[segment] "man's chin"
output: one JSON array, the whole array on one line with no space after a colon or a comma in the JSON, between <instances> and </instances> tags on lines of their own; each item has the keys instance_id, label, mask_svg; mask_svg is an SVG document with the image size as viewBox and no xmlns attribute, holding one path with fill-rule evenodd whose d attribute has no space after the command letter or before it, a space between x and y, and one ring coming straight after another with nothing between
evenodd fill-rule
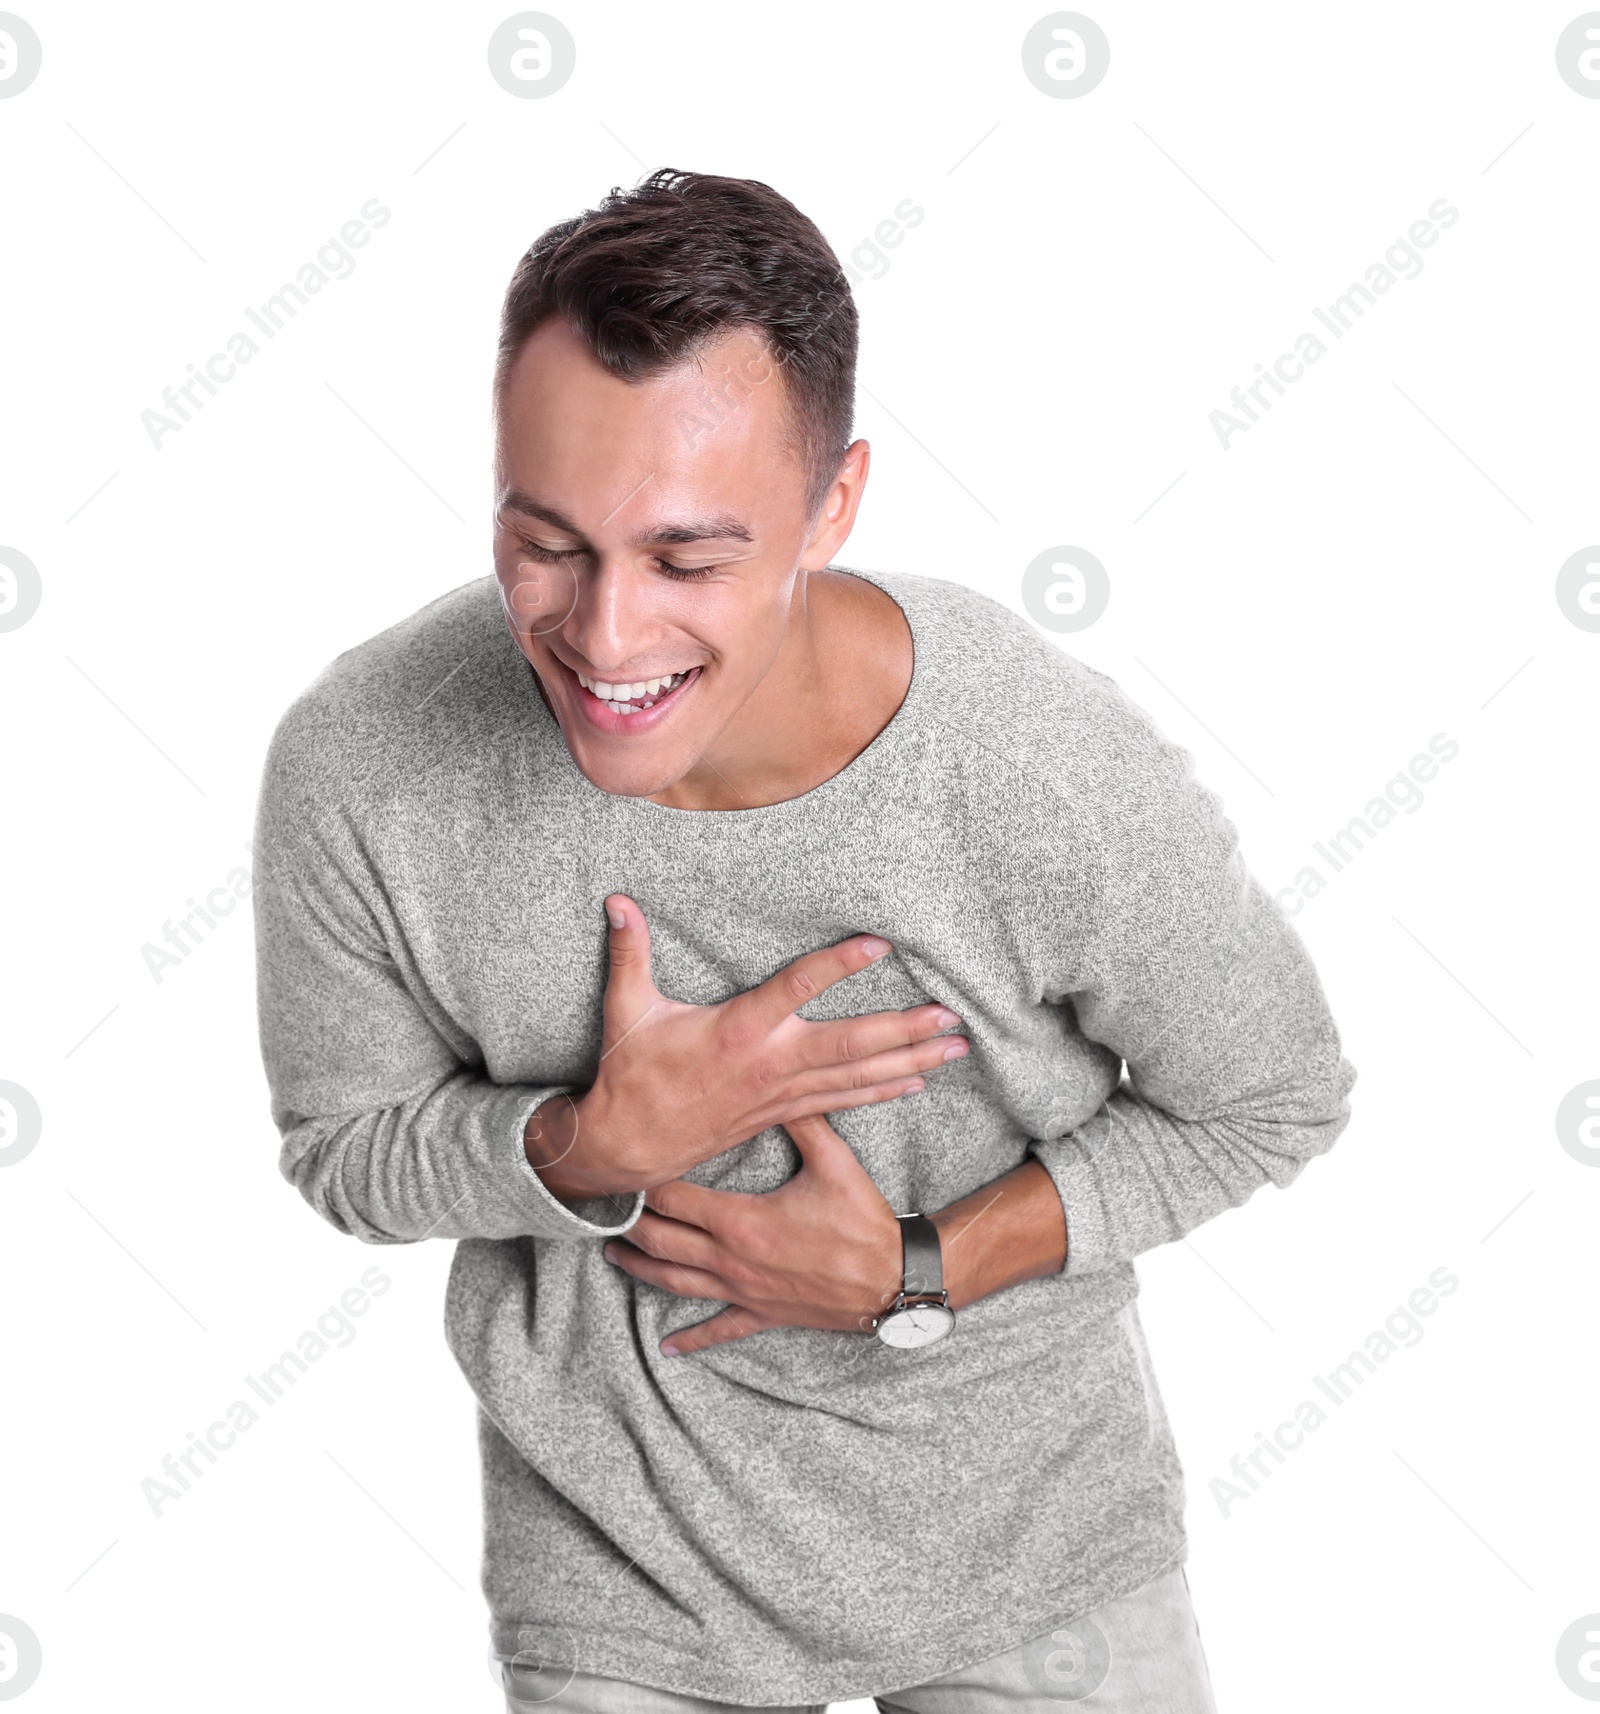
<instances>
[{"instance_id":1,"label":"man's chin","mask_svg":"<svg viewBox=\"0 0 1600 1714\"><path fill-rule=\"evenodd\" d=\"M644 798L656 797L678 783L688 770L672 759L644 757L621 758L594 754L588 745L575 746L568 744L569 751L575 764L594 787L611 795Z\"/></svg>"}]
</instances>

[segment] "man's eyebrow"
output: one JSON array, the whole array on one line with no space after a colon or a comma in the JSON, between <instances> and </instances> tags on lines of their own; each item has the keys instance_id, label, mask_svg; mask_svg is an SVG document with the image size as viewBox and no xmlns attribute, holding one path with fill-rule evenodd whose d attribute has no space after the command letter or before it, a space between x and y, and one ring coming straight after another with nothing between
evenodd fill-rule
<instances>
[{"instance_id":1,"label":"man's eyebrow","mask_svg":"<svg viewBox=\"0 0 1600 1714\"><path fill-rule=\"evenodd\" d=\"M518 488L512 488L503 495L500 502L500 509L514 511L539 519L568 534L581 535L579 529L556 510L539 502Z\"/></svg>"},{"instance_id":2,"label":"man's eyebrow","mask_svg":"<svg viewBox=\"0 0 1600 1714\"><path fill-rule=\"evenodd\" d=\"M751 542L755 539L747 526L729 514L722 513L696 520L652 526L635 534L630 543L636 546L676 544L680 545L705 540L731 540ZM513 511L538 519L567 534L581 538L583 532L555 508L546 505L519 489L513 488L502 497L500 509Z\"/></svg>"},{"instance_id":3,"label":"man's eyebrow","mask_svg":"<svg viewBox=\"0 0 1600 1714\"><path fill-rule=\"evenodd\" d=\"M680 524L664 524L641 532L631 538L633 545L684 544L704 540L728 539L749 542L753 539L748 527L725 513L701 520Z\"/></svg>"}]
</instances>

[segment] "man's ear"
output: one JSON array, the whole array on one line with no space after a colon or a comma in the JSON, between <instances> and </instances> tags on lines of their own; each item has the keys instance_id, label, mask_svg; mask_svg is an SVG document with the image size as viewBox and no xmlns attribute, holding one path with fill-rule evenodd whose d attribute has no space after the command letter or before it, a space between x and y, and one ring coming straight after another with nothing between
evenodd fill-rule
<instances>
[{"instance_id":1,"label":"man's ear","mask_svg":"<svg viewBox=\"0 0 1600 1714\"><path fill-rule=\"evenodd\" d=\"M813 523L810 536L799 564L801 570L820 570L832 562L851 533L867 480L870 466L870 444L864 439L857 439L846 451L838 473L824 498Z\"/></svg>"}]
</instances>

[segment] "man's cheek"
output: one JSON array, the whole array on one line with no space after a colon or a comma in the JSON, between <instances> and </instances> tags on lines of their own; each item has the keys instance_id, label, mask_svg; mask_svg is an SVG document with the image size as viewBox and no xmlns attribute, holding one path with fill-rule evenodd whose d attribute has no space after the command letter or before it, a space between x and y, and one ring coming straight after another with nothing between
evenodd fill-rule
<instances>
[{"instance_id":1,"label":"man's cheek","mask_svg":"<svg viewBox=\"0 0 1600 1714\"><path fill-rule=\"evenodd\" d=\"M569 567L513 559L497 565L497 578L507 621L519 642L530 636L541 636L559 627L571 613L576 601L575 576Z\"/></svg>"}]
</instances>

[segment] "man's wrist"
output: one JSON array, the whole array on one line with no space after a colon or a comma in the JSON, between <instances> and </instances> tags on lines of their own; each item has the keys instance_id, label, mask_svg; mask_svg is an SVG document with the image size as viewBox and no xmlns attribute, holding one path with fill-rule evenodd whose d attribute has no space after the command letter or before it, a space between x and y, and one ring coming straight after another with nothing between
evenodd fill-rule
<instances>
[{"instance_id":1,"label":"man's wrist","mask_svg":"<svg viewBox=\"0 0 1600 1714\"><path fill-rule=\"evenodd\" d=\"M608 1173L593 1160L585 1135L581 1097L563 1093L548 1098L529 1114L524 1126L523 1145L527 1161L553 1196L566 1204L621 1194L631 1194L644 1186L619 1182L615 1173Z\"/></svg>"},{"instance_id":2,"label":"man's wrist","mask_svg":"<svg viewBox=\"0 0 1600 1714\"><path fill-rule=\"evenodd\" d=\"M987 1296L1033 1279L1058 1273L1065 1267L1067 1248L1066 1218L1057 1188L1042 1163L1032 1157L1027 1163L930 1216L939 1231L945 1284L951 1309L958 1311Z\"/></svg>"}]
</instances>

